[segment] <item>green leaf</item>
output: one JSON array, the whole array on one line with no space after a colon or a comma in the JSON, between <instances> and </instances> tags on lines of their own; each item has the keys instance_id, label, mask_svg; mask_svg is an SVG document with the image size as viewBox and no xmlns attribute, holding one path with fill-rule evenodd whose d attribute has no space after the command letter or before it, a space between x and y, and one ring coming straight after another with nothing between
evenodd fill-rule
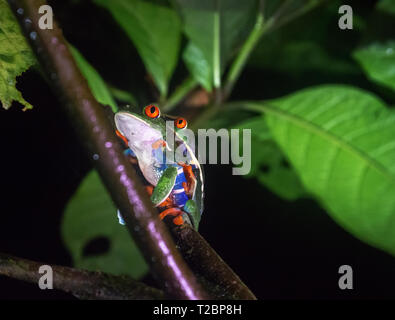
<instances>
[{"instance_id":1,"label":"green leaf","mask_svg":"<svg viewBox=\"0 0 395 320\"><path fill-rule=\"evenodd\" d=\"M207 91L212 91L212 71L211 67L208 63L204 56L202 51L197 46L190 42L186 47L183 53L183 58L187 67L190 71L196 81L202 85Z\"/></svg>"},{"instance_id":2,"label":"green leaf","mask_svg":"<svg viewBox=\"0 0 395 320\"><path fill-rule=\"evenodd\" d=\"M282 72L285 74L291 74L299 77L304 75L307 72L311 72L327 74L355 74L359 71L357 67L345 60L333 57L321 46L316 43L302 40L294 41L290 40L279 43L277 39L267 43L267 46L261 46L257 52L251 58L249 65L260 68L271 69Z\"/></svg>"},{"instance_id":3,"label":"green leaf","mask_svg":"<svg viewBox=\"0 0 395 320\"><path fill-rule=\"evenodd\" d=\"M277 195L288 200L294 200L303 196L307 196L306 192L293 168L290 166L282 151L275 142L262 116L257 116L255 112L240 109L240 105L233 105L227 104L221 111L220 116L215 116L205 123L205 128L213 128L218 130L222 128L235 129L251 129L251 172L243 177L248 178L255 178L264 186L269 189ZM242 152L242 146L240 148Z\"/></svg>"},{"instance_id":4,"label":"green leaf","mask_svg":"<svg viewBox=\"0 0 395 320\"><path fill-rule=\"evenodd\" d=\"M335 23L337 26L338 10L343 2L338 0L324 1L293 1L265 1L265 9L266 21L271 20L282 5L286 6L284 20L305 9L305 13L275 29L266 33L263 40L258 43L247 62L248 66L263 68L271 73L283 73L283 85L287 86L293 83L285 83L292 76L292 82L296 82L302 88L303 84L310 85L312 80L316 82L318 73L322 82L329 77L328 81L333 81L334 77L338 77L341 82L346 77L354 77L360 74L358 66L349 59L350 52L355 46L351 40L349 34L344 32L337 27L333 28L329 27ZM320 2L326 3L310 11L308 10ZM354 30L356 27L357 13L354 9ZM268 84L264 87L269 91Z\"/></svg>"},{"instance_id":5,"label":"green leaf","mask_svg":"<svg viewBox=\"0 0 395 320\"><path fill-rule=\"evenodd\" d=\"M35 63L35 59L30 48L21 32L20 28L6 1L4 0L0 0L0 102L5 109L8 109L11 105L13 101L17 101L26 107L23 109L31 109L32 105L23 99L22 95L15 87L16 81L16 77L20 75Z\"/></svg>"},{"instance_id":6,"label":"green leaf","mask_svg":"<svg viewBox=\"0 0 395 320\"><path fill-rule=\"evenodd\" d=\"M184 58L191 73L205 88L220 87L221 83L221 76L229 59L235 52L236 47L242 43L246 34L252 27L255 18L257 7L257 0L252 0L174 0L183 18L184 26L184 31L194 47L187 48L184 54ZM207 73L203 78L199 69L200 64L209 66L209 76L210 82L207 84ZM195 60L197 47L200 51L201 58Z\"/></svg>"},{"instance_id":7,"label":"green leaf","mask_svg":"<svg viewBox=\"0 0 395 320\"><path fill-rule=\"evenodd\" d=\"M151 74L162 95L166 97L168 89L168 84L177 63L181 36L181 23L179 17L175 11L167 6L167 2L163 0L153 1L129 0L95 0L96 3L104 7L110 11L115 19L125 31L136 47L146 67Z\"/></svg>"},{"instance_id":8,"label":"green leaf","mask_svg":"<svg viewBox=\"0 0 395 320\"><path fill-rule=\"evenodd\" d=\"M363 241L394 254L395 252L395 114L385 107L384 103L373 95L352 87L333 85L307 89L268 103L252 103L246 106L250 109L259 110L266 113L266 120L274 138L294 167L307 190L316 197L339 224Z\"/></svg>"},{"instance_id":9,"label":"green leaf","mask_svg":"<svg viewBox=\"0 0 395 320\"><path fill-rule=\"evenodd\" d=\"M287 200L294 200L307 195L305 190L298 176L293 168L289 164L283 153L274 140L262 116L256 116L236 125L235 128L242 129L251 129L251 135L252 139L251 144L251 170L249 174L244 177L249 178L255 178L263 185L279 196Z\"/></svg>"},{"instance_id":10,"label":"green leaf","mask_svg":"<svg viewBox=\"0 0 395 320\"><path fill-rule=\"evenodd\" d=\"M391 0L379 0L376 6L377 9L383 12L389 13L395 15L395 1Z\"/></svg>"},{"instance_id":11,"label":"green leaf","mask_svg":"<svg viewBox=\"0 0 395 320\"><path fill-rule=\"evenodd\" d=\"M110 105L114 113L118 111L118 107L109 90L103 79L102 79L100 75L95 69L81 54L77 49L70 45L69 48L76 62L82 73L86 79L91 90L94 96L98 102L104 105Z\"/></svg>"},{"instance_id":12,"label":"green leaf","mask_svg":"<svg viewBox=\"0 0 395 320\"><path fill-rule=\"evenodd\" d=\"M125 274L138 278L144 275L147 271L147 266L138 249L124 226L118 223L117 211L102 184L96 171L93 171L88 174L67 206L62 223L62 236L65 244L72 256L75 266L89 270L98 270L115 274ZM110 247L108 251L102 254L92 255L84 255L84 249L89 243L94 244L91 240L106 237L110 242Z\"/></svg>"},{"instance_id":13,"label":"green leaf","mask_svg":"<svg viewBox=\"0 0 395 320\"><path fill-rule=\"evenodd\" d=\"M353 54L354 58L360 63L363 69L369 78L377 83L385 86L395 90L395 41L388 41L387 43L383 44L376 43L364 48L357 50Z\"/></svg>"}]
</instances>

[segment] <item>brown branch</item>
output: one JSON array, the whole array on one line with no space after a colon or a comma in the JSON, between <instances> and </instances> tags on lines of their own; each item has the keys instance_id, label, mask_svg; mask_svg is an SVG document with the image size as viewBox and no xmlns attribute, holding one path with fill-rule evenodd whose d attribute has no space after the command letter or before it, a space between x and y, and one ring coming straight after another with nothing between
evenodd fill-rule
<instances>
[{"instance_id":1,"label":"brown branch","mask_svg":"<svg viewBox=\"0 0 395 320\"><path fill-rule=\"evenodd\" d=\"M80 299L106 299L129 300L161 299L165 298L163 291L150 287L127 276L117 276L99 272L95 272L54 265L51 265L53 272L53 288L61 290L72 294ZM45 264L0 253L0 275L6 276L20 280L38 284L39 278L44 275L38 272L40 266Z\"/></svg>"},{"instance_id":2,"label":"brown branch","mask_svg":"<svg viewBox=\"0 0 395 320\"><path fill-rule=\"evenodd\" d=\"M256 297L234 272L221 258L202 236L192 228L187 225L177 227L173 227L172 232L177 244L185 259L195 273L202 275L206 281L208 281L207 289L211 291L216 288L216 292L212 292L215 296L230 299L255 300Z\"/></svg>"},{"instance_id":3,"label":"brown branch","mask_svg":"<svg viewBox=\"0 0 395 320\"><path fill-rule=\"evenodd\" d=\"M75 128L91 159L94 153L99 155L99 160L94 162L103 182L115 203L122 213L128 229L142 252L153 274L167 294L172 297L183 299L203 299L208 297L177 250L165 224L161 222L146 193L138 180L135 170L124 156L120 145L109 122L106 118L104 109L95 99L68 49L61 30L55 22L52 30L43 30L38 27L39 15L38 10L40 6L47 3L42 0L8 0L27 38L43 69L51 81L52 87L62 103L71 125Z\"/></svg>"}]
</instances>

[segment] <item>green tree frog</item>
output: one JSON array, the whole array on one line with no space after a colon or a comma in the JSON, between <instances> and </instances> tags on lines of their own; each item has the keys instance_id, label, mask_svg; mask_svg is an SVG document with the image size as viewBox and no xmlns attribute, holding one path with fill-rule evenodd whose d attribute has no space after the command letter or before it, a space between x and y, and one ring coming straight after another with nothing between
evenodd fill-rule
<instances>
[{"instance_id":1,"label":"green tree frog","mask_svg":"<svg viewBox=\"0 0 395 320\"><path fill-rule=\"evenodd\" d=\"M173 224L180 225L186 222L191 224L197 231L203 209L203 174L202 169L191 147L181 135L181 131L187 127L186 119L179 117L174 119L168 116L162 115L159 108L154 105L148 105L143 110L142 114L131 112L119 112L115 114L116 133L129 148L124 151L131 159L135 159L148 185L146 187L154 206L158 207L161 220L168 216L173 217ZM166 120L174 123L172 134L177 138L177 150L182 150L188 162L177 162L166 157L168 151L173 151L165 140L166 134ZM124 223L121 217L118 211L119 223Z\"/></svg>"}]
</instances>

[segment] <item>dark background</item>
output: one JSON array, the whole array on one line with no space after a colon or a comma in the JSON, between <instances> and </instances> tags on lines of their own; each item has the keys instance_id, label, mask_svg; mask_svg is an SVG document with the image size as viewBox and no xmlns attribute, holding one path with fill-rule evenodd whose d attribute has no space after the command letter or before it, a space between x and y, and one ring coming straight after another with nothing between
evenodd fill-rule
<instances>
[{"instance_id":1,"label":"dark background","mask_svg":"<svg viewBox=\"0 0 395 320\"><path fill-rule=\"evenodd\" d=\"M206 165L206 202L200 232L213 247L260 299L319 299L394 298L395 276L395 260L392 256L364 244L339 227L315 201L306 198L289 203L277 197L254 180L231 175L231 167L216 165ZM58 101L37 71L30 70L18 79L18 86L27 101L36 107L23 113L17 104L7 111L0 108L0 135L2 144L0 161L1 195L0 252L44 262L49 264L70 265L72 261L61 240L60 225L63 208L91 166L70 125L60 110ZM75 45L111 84L134 93L143 102L150 89L141 60L127 36L121 32L108 13L95 7L88 1L52 1L51 4L68 40ZM231 98L263 99L282 95L310 85L324 83L350 83L380 94L385 93L384 97L389 103L393 102L390 94L368 82L362 73L340 76L307 72L296 78L285 73L251 67L246 69ZM71 295L55 290L40 290L36 284L30 284L0 276L0 299L74 299ZM352 31L346 35L336 28L338 16L334 16L332 38L327 41L328 51L334 42L339 49L336 54L344 54L361 39ZM341 291L338 287L338 268L345 264L352 265L354 273L354 290ZM364 17L368 17L376 1L348 1ZM385 18L376 18L367 21L375 28L385 29ZM180 65L173 79L174 83L183 78L185 67ZM308 19L293 24L292 28L309 21Z\"/></svg>"}]
</instances>

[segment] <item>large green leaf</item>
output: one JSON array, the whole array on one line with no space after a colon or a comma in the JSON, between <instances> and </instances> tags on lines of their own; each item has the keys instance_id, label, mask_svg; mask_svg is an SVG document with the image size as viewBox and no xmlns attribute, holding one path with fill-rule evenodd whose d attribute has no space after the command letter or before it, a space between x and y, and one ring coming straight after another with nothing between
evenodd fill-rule
<instances>
[{"instance_id":1,"label":"large green leaf","mask_svg":"<svg viewBox=\"0 0 395 320\"><path fill-rule=\"evenodd\" d=\"M125 274L130 275L136 278L140 277L147 272L147 266L134 242L132 240L125 227L118 223L117 215L117 211L102 184L96 171L92 171L85 179L67 206L62 223L62 236L65 244L71 253L75 266L89 270L98 270L115 274ZM106 239L110 242L108 251L101 254L83 254L90 245L95 252L95 239ZM101 242L96 242L97 246Z\"/></svg>"},{"instance_id":2,"label":"large green leaf","mask_svg":"<svg viewBox=\"0 0 395 320\"><path fill-rule=\"evenodd\" d=\"M117 112L118 108L116 103L103 79L102 79L100 75L94 68L81 54L77 49L70 45L69 47L74 58L83 75L84 75L93 94L97 101L104 105L108 105L112 107L113 112Z\"/></svg>"},{"instance_id":3,"label":"large green leaf","mask_svg":"<svg viewBox=\"0 0 395 320\"><path fill-rule=\"evenodd\" d=\"M242 1L236 0L174 0L183 18L184 28L185 33L193 45L201 51L202 59L204 58L204 63L199 59L195 61L196 50L191 50L190 46L185 49L184 58L191 73L205 88L219 87L221 82L221 76L224 70L225 65L234 52L237 46L243 42L246 34L255 20L257 5L257 0L246 0ZM199 69L200 64L209 65L210 85L203 81ZM196 67L191 66L194 60L196 63Z\"/></svg>"},{"instance_id":4,"label":"large green leaf","mask_svg":"<svg viewBox=\"0 0 395 320\"><path fill-rule=\"evenodd\" d=\"M212 66L210 66L205 58L201 49L192 43L190 42L186 47L183 53L183 58L187 67L195 80L199 83L208 91L212 91Z\"/></svg>"},{"instance_id":5,"label":"large green leaf","mask_svg":"<svg viewBox=\"0 0 395 320\"><path fill-rule=\"evenodd\" d=\"M307 195L305 190L302 185L299 178L292 167L288 163L283 153L274 140L268 128L261 115L257 116L255 112L252 112L241 109L239 105L230 105L225 105L218 116L214 116L204 124L204 128L213 128L217 130L222 128L243 130L244 129L251 129L251 169L249 173L243 177L248 178L254 178L277 195L288 200L293 200ZM239 146L241 154L243 149L242 145ZM240 143L243 137L240 137Z\"/></svg>"},{"instance_id":6,"label":"large green leaf","mask_svg":"<svg viewBox=\"0 0 395 320\"><path fill-rule=\"evenodd\" d=\"M254 177L262 184L276 194L281 197L288 200L294 200L307 195L305 190L302 185L299 178L294 169L290 166L283 153L274 140L262 116L256 116L233 126L241 130L246 129L250 129L252 138L251 143L251 172L245 177L249 178Z\"/></svg>"},{"instance_id":7,"label":"large green leaf","mask_svg":"<svg viewBox=\"0 0 395 320\"><path fill-rule=\"evenodd\" d=\"M389 41L384 44L376 43L361 49L356 50L353 55L355 59L359 62L366 73L368 77L379 84L383 85L395 90L395 41Z\"/></svg>"},{"instance_id":8,"label":"large green leaf","mask_svg":"<svg viewBox=\"0 0 395 320\"><path fill-rule=\"evenodd\" d=\"M16 81L16 77L20 75L35 63L35 59L23 35L22 34L19 26L6 1L7 0L0 0L0 102L5 109L8 109L14 100L24 105L26 110L32 108L31 104L24 100L21 94L15 87Z\"/></svg>"},{"instance_id":9,"label":"large green leaf","mask_svg":"<svg viewBox=\"0 0 395 320\"><path fill-rule=\"evenodd\" d=\"M167 6L167 1L161 0L153 1L131 0L95 0L96 3L108 9L116 20L126 32L136 47L146 67L151 74L162 95L166 95L169 81L177 63L181 36L181 23L179 17L176 12Z\"/></svg>"},{"instance_id":10,"label":"large green leaf","mask_svg":"<svg viewBox=\"0 0 395 320\"><path fill-rule=\"evenodd\" d=\"M317 198L337 222L363 241L394 254L395 252L395 114L385 107L384 103L374 96L361 90L346 86L334 85L307 89L283 98L265 103L247 103L247 108L265 112L267 123L274 138L296 170L307 190Z\"/></svg>"}]
</instances>

